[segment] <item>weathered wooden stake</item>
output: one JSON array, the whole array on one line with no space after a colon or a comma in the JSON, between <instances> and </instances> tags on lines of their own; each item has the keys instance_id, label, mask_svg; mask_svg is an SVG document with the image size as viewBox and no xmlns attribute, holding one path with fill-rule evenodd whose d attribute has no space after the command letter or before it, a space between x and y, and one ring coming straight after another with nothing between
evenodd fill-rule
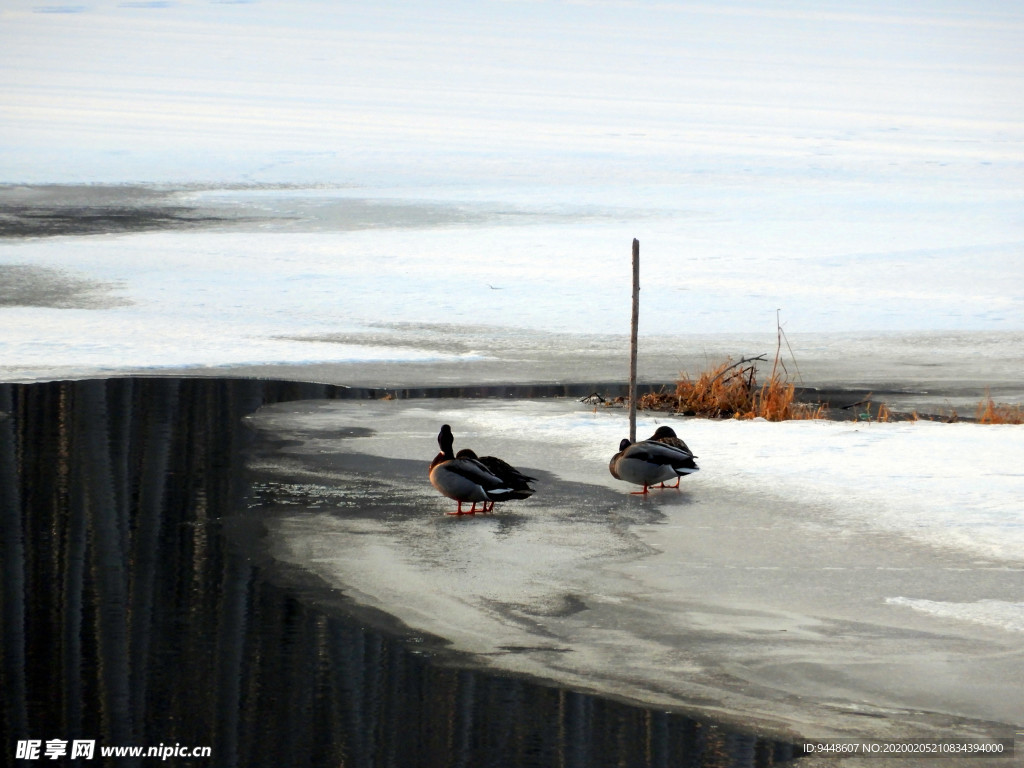
<instances>
[{"instance_id":1,"label":"weathered wooden stake","mask_svg":"<svg viewBox=\"0 0 1024 768\"><path fill-rule=\"evenodd\" d=\"M631 329L630 367L629 382L629 438L631 442L636 442L636 411L637 389L637 361L638 339L639 297L639 241L634 238L632 246L632 306Z\"/></svg>"}]
</instances>

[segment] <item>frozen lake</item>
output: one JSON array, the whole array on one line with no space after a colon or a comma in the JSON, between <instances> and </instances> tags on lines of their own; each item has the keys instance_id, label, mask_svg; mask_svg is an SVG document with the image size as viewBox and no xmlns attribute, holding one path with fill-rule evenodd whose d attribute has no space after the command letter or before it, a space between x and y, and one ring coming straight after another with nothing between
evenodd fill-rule
<instances>
[{"instance_id":1,"label":"frozen lake","mask_svg":"<svg viewBox=\"0 0 1024 768\"><path fill-rule=\"evenodd\" d=\"M568 212L538 207L414 199L372 199L341 189L190 190L131 186L61 188L10 186L0 190L9 229L21 235L0 239L0 329L0 374L9 381L28 381L125 373L241 373L375 387L554 382L622 382L627 371L631 234L637 225L628 211L594 208ZM659 235L641 242L640 378L665 383L732 357L775 353L777 308L787 335L782 357L797 384L870 390L894 406L969 415L987 391L1000 401L1021 402L1020 375L1024 362L1019 260L1013 248L1002 249L982 271L972 270L978 255L969 248L933 252L922 262L887 261L884 289L851 280L847 261L812 255L785 261L786 285L763 289L764 276L779 269L781 256L743 252L733 257L679 258L693 228L719 224L681 223L666 212L643 222Z\"/></svg>"},{"instance_id":2,"label":"frozen lake","mask_svg":"<svg viewBox=\"0 0 1024 768\"><path fill-rule=\"evenodd\" d=\"M1010 737L1024 715L1024 664L1020 640L1024 625L1024 517L1019 506L1024 440L1018 429L969 425L672 421L698 455L701 471L673 489L638 498L607 472L607 462L627 428L622 413L557 399L536 401L405 401L288 403L264 409L249 420L263 440L250 466L258 475L256 509L265 514L274 555L308 570L354 599L395 616L413 630L441 638L482 666L558 681L570 687L747 724L790 737L851 736L865 738ZM526 502L499 504L494 515L459 518L444 515L453 506L425 481L439 424L452 423L457 444L504 457L539 478L538 493ZM637 430L645 436L657 421L647 416Z\"/></svg>"},{"instance_id":3,"label":"frozen lake","mask_svg":"<svg viewBox=\"0 0 1024 768\"><path fill-rule=\"evenodd\" d=\"M138 375L258 376L334 383L391 392L433 386L620 383L626 378L631 239L641 240L640 379L665 383L728 358L775 352L777 318L788 340L783 356L796 383L923 412L971 415L980 398L1024 402L1024 107L1023 10L1005 2L783 4L742 0L723 4L454 2L424 6L263 2L42 4L11 0L0 15L0 379L11 383ZM573 401L398 402L268 408L251 421L264 434L297 442L252 457L269 490L260 502L277 555L493 666L629 699L703 711L785 733L1008 734L1021 716L1021 428L950 424L685 424L703 470L681 490L640 501L611 479L604 465L624 432L621 411L590 411ZM451 520L425 479L442 413L463 441L543 473L543 493L485 519Z\"/></svg>"},{"instance_id":4,"label":"frozen lake","mask_svg":"<svg viewBox=\"0 0 1024 768\"><path fill-rule=\"evenodd\" d=\"M1021 265L1024 146L1020 9L997 1L901 9L882 2L790 4L738 1L719 6L657 3L449 3L413 9L397 3L329 8L318 2L41 4L18 0L0 10L0 98L6 106L0 136L0 196L10 237L1 239L0 375L9 380L240 365L357 363L338 378L388 378L374 363L444 361L463 379L463 363L514 360L504 375L537 377L536 356L559 360L567 349L620 356L629 318L630 243L641 240L643 376L661 381L710 357L773 349L777 310L811 379L828 378L813 366L842 360L872 387L896 378L973 377L982 387L1019 379L1024 287Z\"/></svg>"}]
</instances>

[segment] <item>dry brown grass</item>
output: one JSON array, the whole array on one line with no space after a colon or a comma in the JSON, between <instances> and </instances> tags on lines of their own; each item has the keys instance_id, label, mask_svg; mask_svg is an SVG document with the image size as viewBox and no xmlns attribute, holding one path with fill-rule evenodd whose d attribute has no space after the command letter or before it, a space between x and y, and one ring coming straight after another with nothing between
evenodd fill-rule
<instances>
[{"instance_id":1,"label":"dry brown grass","mask_svg":"<svg viewBox=\"0 0 1024 768\"><path fill-rule=\"evenodd\" d=\"M825 419L831 417L827 403L797 403L795 395L796 386L778 373L778 357L767 382L759 384L756 379L756 361L765 359L761 356L735 363L727 361L702 372L695 378L684 372L676 384L675 392L662 391L643 395L638 400L638 409L664 411L707 418L765 419L772 421L803 419ZM937 415L923 416L915 412L909 414L892 412L884 401L875 405L868 399L862 403L864 410L852 416L856 420L868 422L935 420L952 423L961 419L955 409ZM983 424L1024 424L1024 405L997 404L989 396L976 407L976 422Z\"/></svg>"},{"instance_id":2,"label":"dry brown grass","mask_svg":"<svg viewBox=\"0 0 1024 768\"><path fill-rule=\"evenodd\" d=\"M895 416L884 402L878 404L876 412L872 414L873 403L870 400L866 402L864 411L857 415L860 421L873 422L887 422L895 420ZM919 419L916 412L906 419L915 421Z\"/></svg>"},{"instance_id":3,"label":"dry brown grass","mask_svg":"<svg viewBox=\"0 0 1024 768\"><path fill-rule=\"evenodd\" d=\"M997 404L989 397L980 402L976 410L976 417L978 422L984 424L1010 424L1017 425L1024 424L1024 406L1019 405Z\"/></svg>"},{"instance_id":4,"label":"dry brown grass","mask_svg":"<svg viewBox=\"0 0 1024 768\"><path fill-rule=\"evenodd\" d=\"M683 414L712 418L732 418L749 419L759 417L772 421L795 419L824 418L825 406L803 404L795 402L795 385L778 376L773 376L763 384L756 383L756 366L739 367L727 360L718 366L704 371L695 379L684 373L677 383L675 393L650 393L641 397L637 403L640 409L668 410Z\"/></svg>"}]
</instances>

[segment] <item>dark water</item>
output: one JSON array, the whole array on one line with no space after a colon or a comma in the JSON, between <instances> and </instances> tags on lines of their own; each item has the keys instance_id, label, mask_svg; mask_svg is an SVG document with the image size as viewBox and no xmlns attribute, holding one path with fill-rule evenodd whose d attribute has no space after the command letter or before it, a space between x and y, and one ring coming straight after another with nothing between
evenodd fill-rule
<instances>
[{"instance_id":1,"label":"dark water","mask_svg":"<svg viewBox=\"0 0 1024 768\"><path fill-rule=\"evenodd\" d=\"M2 559L2 763L14 762L18 740L95 740L95 758L72 764L98 765L101 746L209 746L209 758L109 758L105 763L222 766L768 766L789 758L793 748L694 720L522 681L439 665L427 654L338 611L323 609L300 589L285 587L249 553L229 544L222 532L248 497L242 454L252 437L240 419L266 402L353 395L333 387L252 380L174 379L116 379L0 386L0 448L0 555ZM23 765L72 763L41 759Z\"/></svg>"}]
</instances>

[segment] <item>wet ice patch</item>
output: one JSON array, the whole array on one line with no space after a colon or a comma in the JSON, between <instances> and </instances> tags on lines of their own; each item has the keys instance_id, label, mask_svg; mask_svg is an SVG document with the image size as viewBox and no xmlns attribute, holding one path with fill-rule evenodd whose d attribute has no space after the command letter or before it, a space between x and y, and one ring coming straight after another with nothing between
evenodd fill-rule
<instances>
[{"instance_id":1,"label":"wet ice patch","mask_svg":"<svg viewBox=\"0 0 1024 768\"><path fill-rule=\"evenodd\" d=\"M26 264L0 264L0 307L40 307L62 309L106 309L130 305L130 301L118 295L117 290L122 287L120 283L93 280L69 270Z\"/></svg>"}]
</instances>

